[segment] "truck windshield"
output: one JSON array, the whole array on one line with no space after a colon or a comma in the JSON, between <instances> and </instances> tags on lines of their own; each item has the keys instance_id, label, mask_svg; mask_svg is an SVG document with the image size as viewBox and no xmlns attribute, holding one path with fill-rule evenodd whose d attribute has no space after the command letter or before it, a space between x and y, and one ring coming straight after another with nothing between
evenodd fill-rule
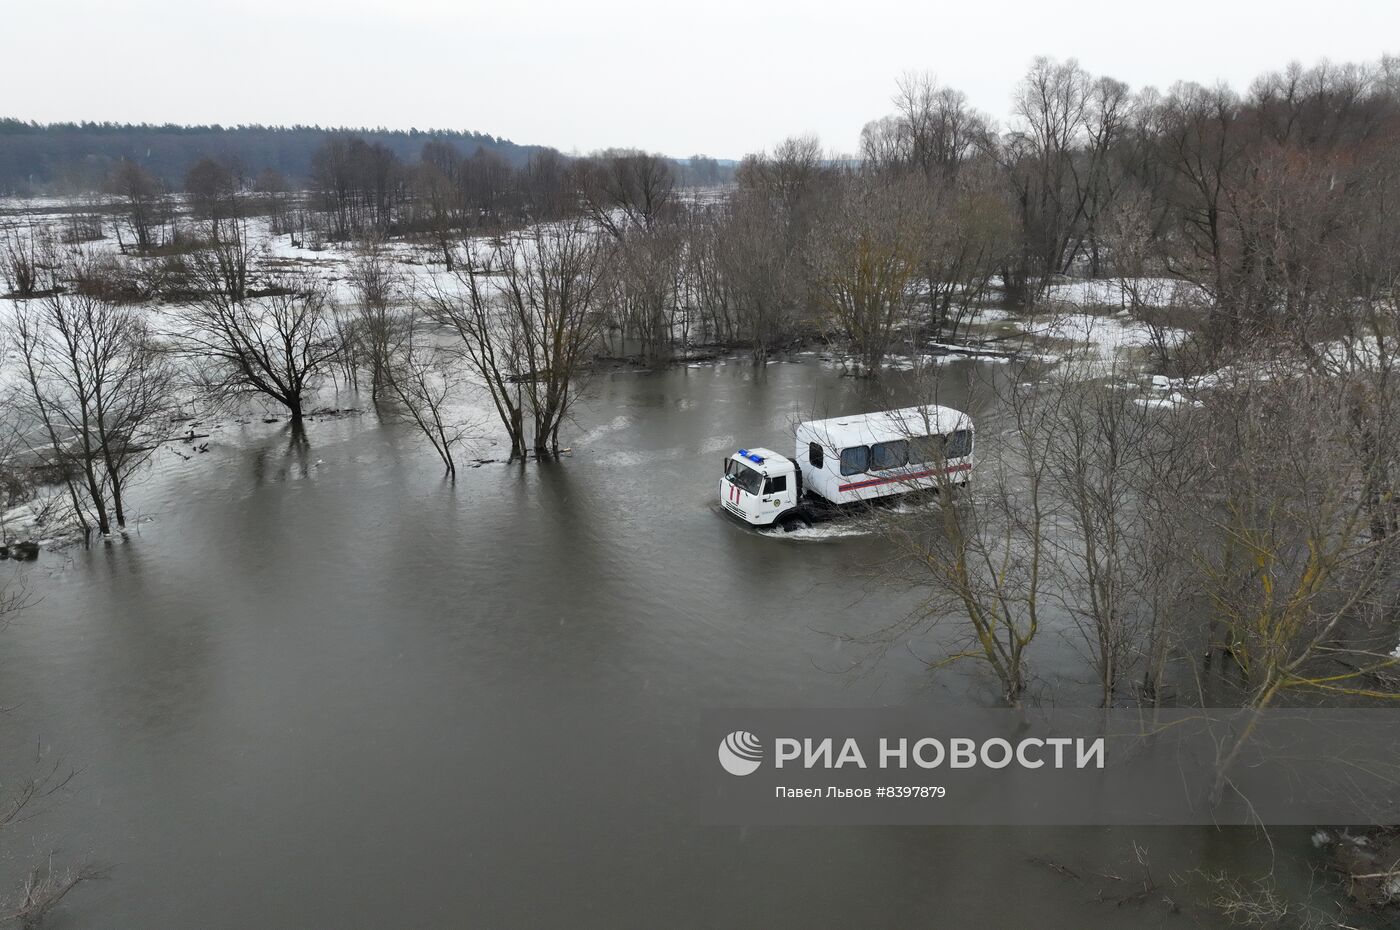
<instances>
[{"instance_id":1,"label":"truck windshield","mask_svg":"<svg viewBox=\"0 0 1400 930\"><path fill-rule=\"evenodd\" d=\"M748 493L757 495L761 492L763 477L759 472L732 458L726 460L725 471L726 476L730 482Z\"/></svg>"}]
</instances>

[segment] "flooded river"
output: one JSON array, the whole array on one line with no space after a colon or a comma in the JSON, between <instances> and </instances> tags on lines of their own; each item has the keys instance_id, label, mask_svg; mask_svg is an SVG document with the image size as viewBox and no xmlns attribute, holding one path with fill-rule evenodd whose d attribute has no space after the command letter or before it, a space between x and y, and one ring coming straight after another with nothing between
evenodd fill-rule
<instances>
[{"instance_id":1,"label":"flooded river","mask_svg":"<svg viewBox=\"0 0 1400 930\"><path fill-rule=\"evenodd\" d=\"M55 928L959 926L1096 928L1200 926L1156 902L1118 908L1045 863L1129 872L1132 841L1145 845L1164 893L1190 869L1268 869L1269 849L1238 831L716 827L699 825L680 773L694 764L697 714L715 706L816 707L992 702L995 691L971 670L929 673L921 660L938 652L938 631L898 644L873 666L833 633L870 633L914 607L918 594L879 586L869 571L886 553L859 525L783 538L755 533L722 516L714 498L722 457L745 443L784 447L794 418L884 407L886 396L810 358L756 370L745 362L604 375L594 383L565 439L575 453L557 464L466 467L453 485L410 430L363 416L311 422L303 445L277 424L223 422L205 455L164 454L133 496L144 521L127 542L44 554L28 576L37 603L0 635L0 734L10 779L57 763L81 772L37 817L6 834L0 870L9 889L36 855L58 848L63 861L112 865L112 879L77 889L53 920ZM1036 646L1037 688L1092 704L1095 687L1065 638L1049 633ZM995 370L959 362L941 369L939 402L983 412L976 381ZM1275 874L1301 884L1306 863L1281 856Z\"/></svg>"}]
</instances>

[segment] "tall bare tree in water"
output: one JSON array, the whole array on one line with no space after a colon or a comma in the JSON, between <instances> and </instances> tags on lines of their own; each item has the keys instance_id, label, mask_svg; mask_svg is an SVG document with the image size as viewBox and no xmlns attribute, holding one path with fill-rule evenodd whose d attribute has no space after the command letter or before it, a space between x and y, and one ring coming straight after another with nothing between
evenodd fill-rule
<instances>
[{"instance_id":1,"label":"tall bare tree in water","mask_svg":"<svg viewBox=\"0 0 1400 930\"><path fill-rule=\"evenodd\" d=\"M451 479L456 477L456 452L480 424L460 414L461 394L464 386L459 367L452 364L452 353L439 345L434 333L425 324L430 321L413 312L403 317L393 331L393 341L388 350L384 370L385 392L395 402L388 414L411 423L421 432L444 465L445 472Z\"/></svg>"},{"instance_id":2,"label":"tall bare tree in water","mask_svg":"<svg viewBox=\"0 0 1400 930\"><path fill-rule=\"evenodd\" d=\"M508 240L496 261L505 283L499 290L509 312L520 321L519 331L523 336L528 378L526 394L534 426L533 450L539 455L559 453L559 429L572 408L593 355L602 323L600 303L603 293L603 271L610 249L594 230L578 220L535 229L524 238Z\"/></svg>"},{"instance_id":3,"label":"tall bare tree in water","mask_svg":"<svg viewBox=\"0 0 1400 930\"><path fill-rule=\"evenodd\" d=\"M379 401L389 378L390 357L399 339L399 330L403 323L398 305L403 296L404 284L382 239L375 236L366 243L361 254L351 265L349 279L358 302L355 312L353 326L357 358L370 367L372 400Z\"/></svg>"},{"instance_id":4,"label":"tall bare tree in water","mask_svg":"<svg viewBox=\"0 0 1400 930\"><path fill-rule=\"evenodd\" d=\"M511 460L527 455L523 383L527 367L524 356L524 339L517 319L505 311L496 297L496 287L490 280L489 269L476 267L476 263L487 259L473 255L470 244L456 264L453 284L436 283L422 301L421 308L426 315L454 332L458 339L455 348L467 365L483 382L509 440Z\"/></svg>"},{"instance_id":5,"label":"tall bare tree in water","mask_svg":"<svg viewBox=\"0 0 1400 930\"><path fill-rule=\"evenodd\" d=\"M975 490L966 494L954 488L954 475L943 475L938 484L945 503L906 519L889 519L886 524L886 535L901 556L891 567L901 583L912 584L921 592L921 607L902 621L873 635L871 640L885 645L937 623L955 628L952 649L930 662L934 668L969 659L992 671L1004 702L1018 707L1030 682L1030 648L1040 632L1047 604L1046 545L1050 518L1046 468L1038 454L1047 439L1046 412L1033 395L1021 395L1002 432L1009 440L989 453L980 438Z\"/></svg>"},{"instance_id":6,"label":"tall bare tree in water","mask_svg":"<svg viewBox=\"0 0 1400 930\"><path fill-rule=\"evenodd\" d=\"M1027 388L1046 397L1047 431L1041 454L1047 467L1046 487L1052 500L1053 530L1046 542L1047 571L1054 602L1072 619L1084 654L1097 675L1102 706L1110 706L1134 681L1143 683L1138 696L1151 700L1159 696L1164 648L1182 641L1175 616L1186 611L1186 592L1190 584L1180 500L1193 494L1198 471L1184 449L1193 442L1194 409L1182 405L1144 406L1141 396L1122 386L1134 373L1116 362L1105 363L1093 356L1065 358L1048 379Z\"/></svg>"},{"instance_id":7,"label":"tall bare tree in water","mask_svg":"<svg viewBox=\"0 0 1400 930\"><path fill-rule=\"evenodd\" d=\"M869 173L846 178L839 186L828 216L818 227L816 291L854 350L858 366L865 374L877 373L899 328L908 322L911 303L910 284L917 270L919 236L912 208L918 196L910 183Z\"/></svg>"},{"instance_id":8,"label":"tall bare tree in water","mask_svg":"<svg viewBox=\"0 0 1400 930\"><path fill-rule=\"evenodd\" d=\"M691 211L701 221L691 223L693 241L689 245L689 290L702 317L708 319L716 337L748 343L755 362L760 362L781 345L791 340L800 320L810 313L812 291L811 240L818 208L828 194L829 171L824 168L819 144L814 137L787 139L772 152L747 157L737 171L738 186L727 202L707 211Z\"/></svg>"},{"instance_id":9,"label":"tall bare tree in water","mask_svg":"<svg viewBox=\"0 0 1400 930\"><path fill-rule=\"evenodd\" d=\"M1266 379L1238 377L1214 390L1203 406L1200 444L1194 451L1198 472L1213 471L1208 494L1195 493L1199 529L1193 547L1199 587L1211 599L1211 649L1239 673L1231 684L1246 707L1266 708L1291 690L1328 694L1366 694L1375 690L1371 672L1395 663L1384 648L1394 642L1395 578L1400 537L1372 532L1373 503L1365 492L1371 463L1352 443L1350 413L1353 386L1370 374L1353 371L1334 378L1301 373L1291 364L1261 359Z\"/></svg>"},{"instance_id":10,"label":"tall bare tree in water","mask_svg":"<svg viewBox=\"0 0 1400 930\"><path fill-rule=\"evenodd\" d=\"M733 334L748 344L754 363L760 363L793 334L808 280L802 252L781 232L784 223L782 209L768 198L741 194L729 206L715 234L712 283L707 295L713 302L709 307L710 314L733 320Z\"/></svg>"},{"instance_id":11,"label":"tall bare tree in water","mask_svg":"<svg viewBox=\"0 0 1400 930\"><path fill-rule=\"evenodd\" d=\"M458 334L461 355L485 384L511 443L511 457L523 457L531 450L538 456L559 453L559 431L575 400L602 327L603 272L610 245L591 224L576 220L539 227L502 240L489 250L469 250L458 262L453 289L439 284L426 300L425 311ZM526 436L527 415L533 436Z\"/></svg>"},{"instance_id":12,"label":"tall bare tree in water","mask_svg":"<svg viewBox=\"0 0 1400 930\"><path fill-rule=\"evenodd\" d=\"M617 245L609 276L611 302L625 342L629 333L636 336L644 358L651 362L669 359L674 339L673 329L678 315L680 267L682 259L682 243L678 229L671 223L661 223L648 230L637 230Z\"/></svg>"},{"instance_id":13,"label":"tall bare tree in water","mask_svg":"<svg viewBox=\"0 0 1400 930\"><path fill-rule=\"evenodd\" d=\"M285 408L295 429L301 427L307 397L334 363L338 346L333 333L325 283L313 275L287 275L270 281L266 296L235 298L216 280L201 280L198 300L176 311L179 326L171 335L172 343L192 361L193 373L208 396L219 402L241 397L262 397Z\"/></svg>"},{"instance_id":14,"label":"tall bare tree in water","mask_svg":"<svg viewBox=\"0 0 1400 930\"><path fill-rule=\"evenodd\" d=\"M22 363L32 421L41 427L43 443L57 472L65 477L80 526L105 534L127 525L126 490L128 479L148 458L158 439L172 401L173 374L165 355L158 350L142 315L135 308L115 304L104 296L100 282L84 276L84 267L74 265L65 276L74 286L21 307L14 320L14 336Z\"/></svg>"}]
</instances>

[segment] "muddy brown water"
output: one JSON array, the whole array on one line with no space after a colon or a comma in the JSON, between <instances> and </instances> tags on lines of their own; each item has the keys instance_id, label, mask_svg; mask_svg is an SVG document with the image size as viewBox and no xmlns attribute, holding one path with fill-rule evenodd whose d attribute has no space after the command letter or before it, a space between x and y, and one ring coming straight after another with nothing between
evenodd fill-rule
<instances>
[{"instance_id":1,"label":"muddy brown water","mask_svg":"<svg viewBox=\"0 0 1400 930\"><path fill-rule=\"evenodd\" d=\"M1149 849L1159 883L1198 868L1266 869L1301 885L1307 861L1270 851L1244 831L1087 829L742 828L699 826L678 774L695 763L694 729L700 709L727 706L812 707L991 701L991 686L971 670L929 674L919 659L938 651L938 631L898 645L872 668L851 672L858 652L830 634L868 632L909 610L916 595L873 585L867 569L885 555L878 537L845 526L847 534L775 539L744 529L721 514L714 491L722 457L743 444L784 445L794 417L880 408L884 389L845 378L813 358L757 369L740 362L600 377L568 430L574 454L560 463L466 468L452 485L411 431L364 416L311 422L303 445L277 424L223 422L205 455L162 457L132 496L143 521L126 542L43 554L26 576L37 602L0 635L0 741L7 782L55 764L81 771L37 816L0 836L0 876L10 890L37 854L113 866L111 880L79 888L53 918L52 927L766 927L783 926L1192 927L1201 920L1152 903L1117 908L1039 860L1125 872L1134 839ZM1047 635L1036 659L1037 687L1092 703L1093 686L1065 637ZM957 362L940 372L939 401L984 412L973 383L996 370Z\"/></svg>"}]
</instances>

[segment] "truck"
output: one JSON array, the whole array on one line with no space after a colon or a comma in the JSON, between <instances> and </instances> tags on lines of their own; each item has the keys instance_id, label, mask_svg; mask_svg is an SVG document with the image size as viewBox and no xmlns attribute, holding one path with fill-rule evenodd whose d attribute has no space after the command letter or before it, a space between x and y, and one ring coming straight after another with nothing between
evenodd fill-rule
<instances>
[{"instance_id":1,"label":"truck","mask_svg":"<svg viewBox=\"0 0 1400 930\"><path fill-rule=\"evenodd\" d=\"M911 407L805 422L796 426L794 456L788 457L765 447L741 448L726 459L718 493L723 510L747 524L760 527L777 526L788 532L839 516L861 504L918 491L966 486L973 470L975 430L971 419L961 411L936 404Z\"/></svg>"}]
</instances>

